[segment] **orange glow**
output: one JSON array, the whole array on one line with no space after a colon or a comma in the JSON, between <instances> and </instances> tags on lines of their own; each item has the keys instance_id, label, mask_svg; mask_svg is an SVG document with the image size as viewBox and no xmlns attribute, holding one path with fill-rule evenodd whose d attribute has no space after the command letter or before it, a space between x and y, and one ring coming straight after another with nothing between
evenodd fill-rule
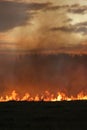
<instances>
[{"instance_id":1,"label":"orange glow","mask_svg":"<svg viewBox=\"0 0 87 130\"><path fill-rule=\"evenodd\" d=\"M65 101L78 100L87 100L87 95L82 92L79 93L79 95L78 93L76 97L72 96L68 97L65 93L61 92L58 92L56 97L55 95L50 93L49 91L45 91L43 95L39 96L41 95L38 95L34 96L34 97L29 94L30 93L25 93L24 96L20 97L20 96L14 89L10 95L1 96L0 98L0 102L11 101L11 100L18 101L60 101L67 100Z\"/></svg>"}]
</instances>

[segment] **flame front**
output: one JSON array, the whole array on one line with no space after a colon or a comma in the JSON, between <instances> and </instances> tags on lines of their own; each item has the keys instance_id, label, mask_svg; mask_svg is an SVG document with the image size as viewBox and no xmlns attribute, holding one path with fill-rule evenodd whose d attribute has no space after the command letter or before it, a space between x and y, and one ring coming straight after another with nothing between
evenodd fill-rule
<instances>
[{"instance_id":1,"label":"flame front","mask_svg":"<svg viewBox=\"0 0 87 130\"><path fill-rule=\"evenodd\" d=\"M78 93L76 97L72 96L70 96L70 97L66 95L66 94L62 92L58 92L56 97L55 95L50 93L49 91L45 91L43 95L41 95L41 96L37 94L37 95L33 97L33 95L32 97L29 93L25 93L23 97L20 97L20 96L14 89L10 95L2 96L0 98L0 102L11 101L11 100L18 101L60 101L67 100L65 101L78 100L87 100L87 95L85 94L83 93L85 92L80 92L79 95Z\"/></svg>"}]
</instances>

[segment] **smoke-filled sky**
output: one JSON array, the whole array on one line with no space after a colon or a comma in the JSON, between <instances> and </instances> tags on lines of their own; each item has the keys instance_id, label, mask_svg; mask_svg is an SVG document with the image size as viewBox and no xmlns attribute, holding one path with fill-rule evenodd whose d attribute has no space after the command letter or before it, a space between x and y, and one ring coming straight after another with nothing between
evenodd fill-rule
<instances>
[{"instance_id":1,"label":"smoke-filled sky","mask_svg":"<svg viewBox=\"0 0 87 130\"><path fill-rule=\"evenodd\" d=\"M41 51L52 50L50 51L56 50L57 52L82 53L86 53L87 41L87 0L59 0L0 0L0 50L30 50L28 51L35 50L43 50Z\"/></svg>"},{"instance_id":2,"label":"smoke-filled sky","mask_svg":"<svg viewBox=\"0 0 87 130\"><path fill-rule=\"evenodd\" d=\"M81 91L87 92L87 0L0 0L0 95L4 93L4 92L8 92L14 89L16 89L21 92L28 91L34 94L39 93L46 90L49 90L55 93L60 89L61 90L66 91L69 95L76 94Z\"/></svg>"}]
</instances>

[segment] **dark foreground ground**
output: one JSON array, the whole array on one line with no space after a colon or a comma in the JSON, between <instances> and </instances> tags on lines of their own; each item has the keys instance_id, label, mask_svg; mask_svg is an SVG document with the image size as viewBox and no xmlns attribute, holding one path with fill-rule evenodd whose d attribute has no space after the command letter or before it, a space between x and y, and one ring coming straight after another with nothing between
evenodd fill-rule
<instances>
[{"instance_id":1,"label":"dark foreground ground","mask_svg":"<svg viewBox=\"0 0 87 130\"><path fill-rule=\"evenodd\" d=\"M87 130L87 101L74 101L68 102L64 101L60 102L19 102L12 101L8 102L0 103L0 130Z\"/></svg>"}]
</instances>

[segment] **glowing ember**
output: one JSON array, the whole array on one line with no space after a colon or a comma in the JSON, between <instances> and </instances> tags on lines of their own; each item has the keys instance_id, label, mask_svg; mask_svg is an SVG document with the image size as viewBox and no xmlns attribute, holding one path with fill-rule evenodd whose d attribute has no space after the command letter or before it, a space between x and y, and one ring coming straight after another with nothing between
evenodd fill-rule
<instances>
[{"instance_id":1,"label":"glowing ember","mask_svg":"<svg viewBox=\"0 0 87 130\"><path fill-rule=\"evenodd\" d=\"M60 101L67 100L65 101L78 100L87 100L87 95L86 95L82 92L79 93L76 97L72 96L68 97L65 93L61 92L58 92L56 97L54 94L50 94L50 92L46 91L45 91L43 95L39 96L41 95L37 95L34 97L32 96L28 93L24 93L26 94L22 97L20 97L18 93L14 90L13 90L11 94L12 95L1 96L0 98L0 102L8 101L12 100L19 101Z\"/></svg>"}]
</instances>

